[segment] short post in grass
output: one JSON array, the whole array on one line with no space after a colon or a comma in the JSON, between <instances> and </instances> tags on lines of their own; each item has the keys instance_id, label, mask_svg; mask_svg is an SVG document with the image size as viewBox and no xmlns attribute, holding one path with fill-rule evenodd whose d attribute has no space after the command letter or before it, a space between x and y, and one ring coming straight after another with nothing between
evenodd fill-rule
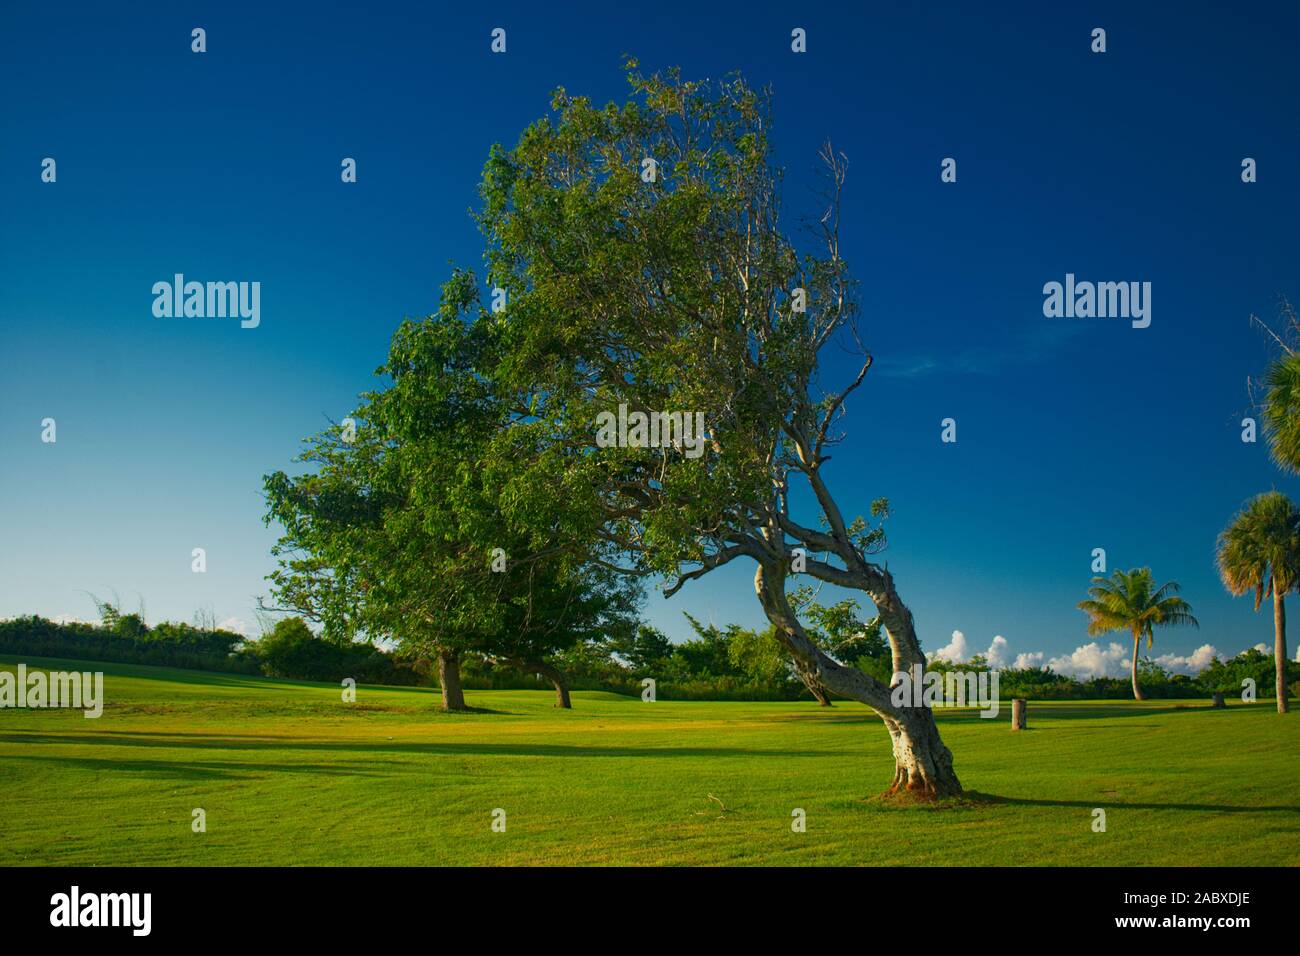
<instances>
[{"instance_id":1,"label":"short post in grass","mask_svg":"<svg viewBox=\"0 0 1300 956\"><path fill-rule=\"evenodd\" d=\"M1026 729L1027 725L1027 699L1012 698L1012 704L1011 727L1012 731Z\"/></svg>"},{"instance_id":2,"label":"short post in grass","mask_svg":"<svg viewBox=\"0 0 1300 956\"><path fill-rule=\"evenodd\" d=\"M1217 709L1225 708L1226 704L1225 703L1224 694L1220 692L1215 692L1212 697L1212 708Z\"/></svg>"}]
</instances>

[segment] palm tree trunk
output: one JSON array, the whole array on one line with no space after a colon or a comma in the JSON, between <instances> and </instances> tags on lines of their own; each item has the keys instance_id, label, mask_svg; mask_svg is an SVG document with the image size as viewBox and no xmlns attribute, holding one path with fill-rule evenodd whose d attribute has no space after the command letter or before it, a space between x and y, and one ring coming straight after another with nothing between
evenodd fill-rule
<instances>
[{"instance_id":1,"label":"palm tree trunk","mask_svg":"<svg viewBox=\"0 0 1300 956\"><path fill-rule=\"evenodd\" d=\"M1139 686L1138 679L1138 672L1137 668L1140 639L1141 634L1134 637L1134 647L1132 657L1131 669L1132 687L1135 700L1141 701L1145 699Z\"/></svg>"},{"instance_id":2,"label":"palm tree trunk","mask_svg":"<svg viewBox=\"0 0 1300 956\"><path fill-rule=\"evenodd\" d=\"M1275 675L1277 706L1278 713L1285 713L1289 711L1286 680L1287 646L1285 630L1286 620L1284 598L1275 583L1274 588L1275 657Z\"/></svg>"}]
</instances>

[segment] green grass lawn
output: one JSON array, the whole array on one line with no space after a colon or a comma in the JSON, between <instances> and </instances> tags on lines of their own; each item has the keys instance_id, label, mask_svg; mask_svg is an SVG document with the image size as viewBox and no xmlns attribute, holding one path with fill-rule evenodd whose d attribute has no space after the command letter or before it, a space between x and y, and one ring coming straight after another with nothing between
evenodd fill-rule
<instances>
[{"instance_id":1,"label":"green grass lawn","mask_svg":"<svg viewBox=\"0 0 1300 956\"><path fill-rule=\"evenodd\" d=\"M965 788L991 799L953 807L894 807L872 800L893 774L888 735L863 706L842 701L829 711L808 703L643 702L610 694L577 692L572 712L556 711L549 691L469 691L473 714L443 714L434 690L360 687L356 704L344 704L337 686L127 665L27 659L29 667L105 671L106 705L97 721L73 711L0 709L0 865L625 864L1293 865L1300 860L1300 715L1278 716L1271 701L1213 711L1205 701L1030 703L1030 730L1012 734L1006 706L995 721L970 711L940 711L939 720ZM207 833L191 832L192 809L206 810ZM793 809L806 810L807 832L791 832ZM1106 809L1106 833L1092 832L1094 807ZM506 833L490 828L495 808L506 810Z\"/></svg>"}]
</instances>

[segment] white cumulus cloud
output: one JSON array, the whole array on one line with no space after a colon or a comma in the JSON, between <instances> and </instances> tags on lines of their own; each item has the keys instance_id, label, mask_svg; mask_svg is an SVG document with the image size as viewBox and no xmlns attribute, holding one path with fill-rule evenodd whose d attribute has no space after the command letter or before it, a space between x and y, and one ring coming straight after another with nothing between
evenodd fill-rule
<instances>
[{"instance_id":1,"label":"white cumulus cloud","mask_svg":"<svg viewBox=\"0 0 1300 956\"><path fill-rule=\"evenodd\" d=\"M216 628L220 630L234 632L246 637L248 636L248 627L247 623L240 619L235 617L230 617L218 623Z\"/></svg>"},{"instance_id":2,"label":"white cumulus cloud","mask_svg":"<svg viewBox=\"0 0 1300 956\"><path fill-rule=\"evenodd\" d=\"M1009 658L1009 644L1003 636L996 634L985 654L988 664L995 669L1006 668Z\"/></svg>"},{"instance_id":3,"label":"white cumulus cloud","mask_svg":"<svg viewBox=\"0 0 1300 956\"><path fill-rule=\"evenodd\" d=\"M1106 648L1102 648L1096 641L1076 648L1071 654L1052 658L1048 663L1052 670L1058 673L1082 679L1107 676L1114 677L1124 676L1129 664L1128 653L1122 645L1112 642Z\"/></svg>"},{"instance_id":4,"label":"white cumulus cloud","mask_svg":"<svg viewBox=\"0 0 1300 956\"><path fill-rule=\"evenodd\" d=\"M1044 667L1045 653L1041 652L1028 652L1018 654L1012 666L1016 669L1036 669Z\"/></svg>"},{"instance_id":5,"label":"white cumulus cloud","mask_svg":"<svg viewBox=\"0 0 1300 956\"><path fill-rule=\"evenodd\" d=\"M1155 662L1173 673L1179 673L1192 676L1198 673L1210 664L1211 660L1218 655L1217 649L1212 645L1207 643L1196 649L1189 655L1166 654L1155 658Z\"/></svg>"},{"instance_id":6,"label":"white cumulus cloud","mask_svg":"<svg viewBox=\"0 0 1300 956\"><path fill-rule=\"evenodd\" d=\"M1131 664L1131 647L1117 642L1110 642L1104 646L1096 641L1077 647L1070 653L1050 657L1043 651L1013 653L1010 643L1001 635L995 635L987 649L981 652L974 649L962 631L955 630L949 643L928 655L928 660L952 663L967 663L975 653L981 653L992 668L999 669L1039 669L1048 667L1057 673L1083 680L1095 677L1128 677ZM1210 664L1213 658L1221 656L1215 645L1206 643L1187 654L1168 653L1155 658L1155 662L1172 673L1194 676ZM1267 653L1268 649L1261 643L1257 648ZM1300 650L1296 659L1300 663Z\"/></svg>"},{"instance_id":7,"label":"white cumulus cloud","mask_svg":"<svg viewBox=\"0 0 1300 956\"><path fill-rule=\"evenodd\" d=\"M963 633L958 630L953 630L951 642L929 655L929 660L940 660L951 663L963 663L969 660L970 654L966 639Z\"/></svg>"},{"instance_id":8,"label":"white cumulus cloud","mask_svg":"<svg viewBox=\"0 0 1300 956\"><path fill-rule=\"evenodd\" d=\"M1006 668L1011 658L1009 642L1001 635L994 636L988 648L981 652L974 651L963 632L954 629L950 643L928 655L928 660L937 660L957 664L969 662L976 653L980 653L992 668Z\"/></svg>"}]
</instances>

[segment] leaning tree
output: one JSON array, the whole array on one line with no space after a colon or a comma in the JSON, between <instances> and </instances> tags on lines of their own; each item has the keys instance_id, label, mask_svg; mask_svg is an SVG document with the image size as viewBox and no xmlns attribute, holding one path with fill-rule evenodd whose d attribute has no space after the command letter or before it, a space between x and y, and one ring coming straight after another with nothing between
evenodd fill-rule
<instances>
[{"instance_id":1,"label":"leaning tree","mask_svg":"<svg viewBox=\"0 0 1300 956\"><path fill-rule=\"evenodd\" d=\"M559 521L579 540L590 534L617 552L622 572L666 575L666 595L740 558L753 563L756 597L800 672L835 694L865 703L879 715L892 738L895 769L891 791L929 797L959 794L962 788L930 708L896 702L890 686L824 652L802 625L788 587L801 575L867 595L888 637L895 673L927 665L912 616L880 554L885 545L883 498L858 518L844 512L829 483L828 464L848 398L865 382L872 360L857 332L855 286L840 250L840 195L847 161L828 145L823 150L827 210L794 236L782 218L781 181L768 142L770 97L732 76L714 84L684 81L676 71L645 78L630 61L631 99L604 107L557 90L550 115L530 126L512 149L494 148L483 171L480 218L495 309L486 312L470 289L457 307L493 342L483 373L512 414L483 462L486 478L505 490L503 516L508 522ZM838 387L823 385L821 358L844 347L858 359ZM655 412L685 413L656 436L637 415ZM614 413L629 426L612 442L605 427ZM706 437L681 427L702 422Z\"/></svg>"}]
</instances>

